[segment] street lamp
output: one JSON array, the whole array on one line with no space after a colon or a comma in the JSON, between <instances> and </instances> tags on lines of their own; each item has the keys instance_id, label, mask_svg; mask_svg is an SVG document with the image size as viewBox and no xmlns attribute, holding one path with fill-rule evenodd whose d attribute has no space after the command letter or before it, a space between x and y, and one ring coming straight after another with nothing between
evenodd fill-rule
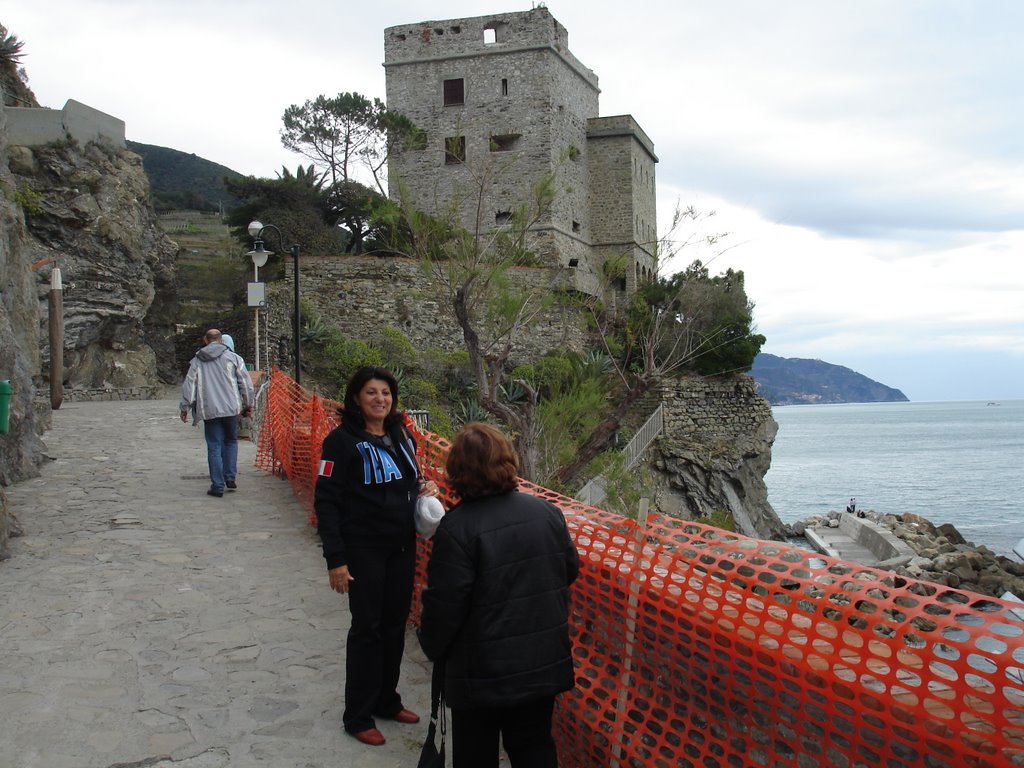
<instances>
[{"instance_id":1,"label":"street lamp","mask_svg":"<svg viewBox=\"0 0 1024 768\"><path fill-rule=\"evenodd\" d=\"M293 344L295 363L295 382L301 385L300 306L299 263L300 248L298 244L293 244L289 250L293 260L294 294L293 325ZM276 234L282 249L284 245L283 236L279 228L271 224L265 225L255 220L248 225L248 232L254 239L254 250L248 253L253 260L255 270L264 265L272 253L263 249L263 234L265 230L273 230Z\"/></svg>"},{"instance_id":2,"label":"street lamp","mask_svg":"<svg viewBox=\"0 0 1024 768\"><path fill-rule=\"evenodd\" d=\"M263 246L263 241L255 238L254 249L248 253L254 265L254 282L249 285L248 296L248 304L254 308L255 371L261 371L260 350L259 319L260 308L266 305L265 286L259 282L259 268L265 265L272 252L266 251ZM257 221L253 221L248 228L250 236L256 238L263 226Z\"/></svg>"}]
</instances>

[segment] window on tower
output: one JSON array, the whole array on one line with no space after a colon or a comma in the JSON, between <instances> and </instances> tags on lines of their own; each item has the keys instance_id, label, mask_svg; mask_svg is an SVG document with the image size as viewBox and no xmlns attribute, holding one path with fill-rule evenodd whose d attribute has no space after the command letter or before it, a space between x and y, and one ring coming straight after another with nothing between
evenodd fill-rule
<instances>
[{"instance_id":1,"label":"window on tower","mask_svg":"<svg viewBox=\"0 0 1024 768\"><path fill-rule=\"evenodd\" d=\"M492 134L490 137L490 151L495 152L510 151L517 148L521 134Z\"/></svg>"},{"instance_id":2,"label":"window on tower","mask_svg":"<svg viewBox=\"0 0 1024 768\"><path fill-rule=\"evenodd\" d=\"M443 102L445 106L457 105L461 105L465 104L464 81L463 77L456 79L446 79L443 83Z\"/></svg>"},{"instance_id":3,"label":"window on tower","mask_svg":"<svg viewBox=\"0 0 1024 768\"><path fill-rule=\"evenodd\" d=\"M466 158L466 145L464 136L446 137L445 144L445 164L456 164L465 162Z\"/></svg>"}]
</instances>

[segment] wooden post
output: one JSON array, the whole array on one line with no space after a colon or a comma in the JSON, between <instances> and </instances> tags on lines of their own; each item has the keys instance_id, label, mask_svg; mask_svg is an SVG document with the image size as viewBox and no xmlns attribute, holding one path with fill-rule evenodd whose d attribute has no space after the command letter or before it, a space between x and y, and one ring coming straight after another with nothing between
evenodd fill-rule
<instances>
[{"instance_id":1,"label":"wooden post","mask_svg":"<svg viewBox=\"0 0 1024 768\"><path fill-rule=\"evenodd\" d=\"M49 325L50 362L49 371L51 408L56 411L61 407L63 399L63 356L64 326L63 319L62 280L60 268L55 265L51 273L51 283L48 306L49 310Z\"/></svg>"},{"instance_id":2,"label":"wooden post","mask_svg":"<svg viewBox=\"0 0 1024 768\"><path fill-rule=\"evenodd\" d=\"M627 702L632 682L632 665L639 601L638 594L641 588L641 581L631 577L628 587L629 591L626 616L626 631L623 654L623 666L617 703L617 721L622 722L626 713ZM640 501L633 538L630 548L635 557L630 569L630 574L635 574L639 569L643 554L643 546L646 535L649 506L649 499L643 497ZM613 746L611 768L617 768L621 763L623 757L621 743L617 743Z\"/></svg>"}]
</instances>

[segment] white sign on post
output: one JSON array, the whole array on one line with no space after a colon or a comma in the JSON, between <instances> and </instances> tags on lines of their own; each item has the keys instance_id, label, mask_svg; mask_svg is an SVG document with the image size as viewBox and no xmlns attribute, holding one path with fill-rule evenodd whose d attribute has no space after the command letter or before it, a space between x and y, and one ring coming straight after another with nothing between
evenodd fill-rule
<instances>
[{"instance_id":1,"label":"white sign on post","mask_svg":"<svg viewBox=\"0 0 1024 768\"><path fill-rule=\"evenodd\" d=\"M266 306L266 296L265 283L261 282L248 282L248 307L258 307L262 308Z\"/></svg>"}]
</instances>

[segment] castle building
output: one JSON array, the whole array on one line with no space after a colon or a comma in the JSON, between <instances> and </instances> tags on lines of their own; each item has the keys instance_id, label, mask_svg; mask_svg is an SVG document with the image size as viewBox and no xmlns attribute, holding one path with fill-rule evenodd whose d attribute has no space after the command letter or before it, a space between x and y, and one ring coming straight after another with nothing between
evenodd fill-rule
<instances>
[{"instance_id":1,"label":"castle building","mask_svg":"<svg viewBox=\"0 0 1024 768\"><path fill-rule=\"evenodd\" d=\"M570 287L591 295L602 294L605 274L612 276L615 290L631 292L639 280L654 274L656 225L655 153L652 143L631 115L600 117L598 77L569 51L567 30L541 5L529 11L395 26L384 30L387 107L410 118L426 134L426 144L394 154L388 165L392 196L401 182L415 208L438 215L460 196L476 195L481 177L489 178L483 207L468 204L461 207L462 225L471 231L499 228L508 221L514 208L531 199L532 186L546 173L555 171L558 194L551 210L532 227L530 245L546 266L562 269Z\"/></svg>"}]
</instances>

